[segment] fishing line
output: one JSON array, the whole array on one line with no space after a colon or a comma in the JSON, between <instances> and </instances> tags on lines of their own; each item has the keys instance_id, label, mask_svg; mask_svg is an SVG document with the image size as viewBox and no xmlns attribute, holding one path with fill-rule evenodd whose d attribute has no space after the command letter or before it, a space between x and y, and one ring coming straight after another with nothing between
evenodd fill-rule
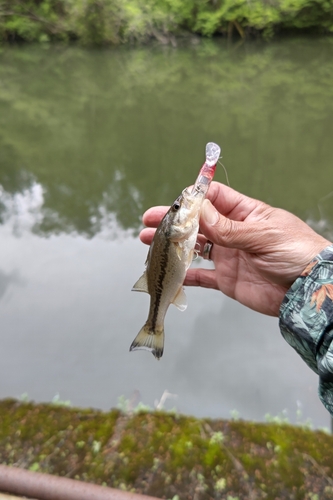
<instances>
[{"instance_id":1,"label":"fishing line","mask_svg":"<svg viewBox=\"0 0 333 500\"><path fill-rule=\"evenodd\" d=\"M327 194L319 199L317 203L317 205L319 213L321 219L324 219L324 216L322 212L322 208L321 206L322 202L328 199L333 195L333 191L332 191Z\"/></svg>"},{"instance_id":2,"label":"fishing line","mask_svg":"<svg viewBox=\"0 0 333 500\"><path fill-rule=\"evenodd\" d=\"M218 164L219 162L222 166L224 170L228 186L231 187L230 184L227 171L225 166L224 166L220 160L218 160ZM220 158L222 158L221 156Z\"/></svg>"},{"instance_id":3,"label":"fishing line","mask_svg":"<svg viewBox=\"0 0 333 500\"><path fill-rule=\"evenodd\" d=\"M201 251L201 244L197 241L195 245L195 248L194 249L192 261L196 260L198 258Z\"/></svg>"}]
</instances>

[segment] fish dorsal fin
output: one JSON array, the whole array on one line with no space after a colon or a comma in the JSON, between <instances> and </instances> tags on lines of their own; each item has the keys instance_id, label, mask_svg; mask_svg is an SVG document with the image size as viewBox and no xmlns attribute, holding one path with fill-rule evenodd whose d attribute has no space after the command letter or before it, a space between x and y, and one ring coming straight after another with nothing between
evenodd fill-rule
<instances>
[{"instance_id":1,"label":"fish dorsal fin","mask_svg":"<svg viewBox=\"0 0 333 500\"><path fill-rule=\"evenodd\" d=\"M182 286L181 286L178 291L172 303L180 310L183 311L187 308L187 298L184 290Z\"/></svg>"},{"instance_id":2,"label":"fish dorsal fin","mask_svg":"<svg viewBox=\"0 0 333 500\"><path fill-rule=\"evenodd\" d=\"M152 242L149 248L146 259L145 263L146 267L149 261L150 255L151 254L154 242Z\"/></svg>"},{"instance_id":3,"label":"fish dorsal fin","mask_svg":"<svg viewBox=\"0 0 333 500\"><path fill-rule=\"evenodd\" d=\"M147 276L146 271L143 274L133 286L132 289L132 291L137 291L149 293L148 288Z\"/></svg>"}]
</instances>

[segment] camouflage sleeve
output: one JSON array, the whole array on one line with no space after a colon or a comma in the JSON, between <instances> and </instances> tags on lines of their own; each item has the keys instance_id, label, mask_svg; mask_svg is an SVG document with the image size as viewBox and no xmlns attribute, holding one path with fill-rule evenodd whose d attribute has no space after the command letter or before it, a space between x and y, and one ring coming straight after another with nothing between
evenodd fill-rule
<instances>
[{"instance_id":1,"label":"camouflage sleeve","mask_svg":"<svg viewBox=\"0 0 333 500\"><path fill-rule=\"evenodd\" d=\"M296 280L288 291L281 305L280 312L280 330L285 339L298 353L308 365L312 369L319 375L319 397L326 408L333 417L333 245L326 248L320 253L313 260Z\"/></svg>"}]
</instances>

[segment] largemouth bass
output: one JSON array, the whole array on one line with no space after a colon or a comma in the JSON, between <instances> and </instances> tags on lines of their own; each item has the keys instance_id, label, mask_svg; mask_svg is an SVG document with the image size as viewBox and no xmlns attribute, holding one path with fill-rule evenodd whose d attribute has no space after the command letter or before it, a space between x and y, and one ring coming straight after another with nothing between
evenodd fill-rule
<instances>
[{"instance_id":1,"label":"largemouth bass","mask_svg":"<svg viewBox=\"0 0 333 500\"><path fill-rule=\"evenodd\" d=\"M132 290L145 292L150 295L150 305L148 319L130 346L130 351L142 349L150 351L158 359L162 357L164 346L164 319L169 306L173 304L183 312L187 306L186 296L183 288L183 284L187 270L192 262L199 226L200 209L214 174L217 161L220 155L220 147L213 143L208 143L206 147L206 160L200 171L196 181L192 189L186 188L174 202L158 226L146 259L146 268L143 274L134 285Z\"/></svg>"}]
</instances>

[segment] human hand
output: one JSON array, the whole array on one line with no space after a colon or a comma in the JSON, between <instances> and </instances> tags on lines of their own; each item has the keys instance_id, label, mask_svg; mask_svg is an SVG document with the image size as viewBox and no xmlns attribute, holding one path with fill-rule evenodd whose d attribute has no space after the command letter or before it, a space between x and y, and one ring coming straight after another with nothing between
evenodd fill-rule
<instances>
[{"instance_id":1,"label":"human hand","mask_svg":"<svg viewBox=\"0 0 333 500\"><path fill-rule=\"evenodd\" d=\"M212 182L201 210L199 243L202 250L207 239L213 243L210 257L216 269L193 268L188 270L184 285L197 286L216 289L252 309L268 315L278 316L281 303L287 290L312 259L327 246L331 243L315 232L304 222L294 215L284 210L272 207L260 201L248 197L220 183ZM143 214L143 221L148 227L141 231L140 238L143 243L150 244L157 226L169 207L152 207Z\"/></svg>"}]
</instances>

